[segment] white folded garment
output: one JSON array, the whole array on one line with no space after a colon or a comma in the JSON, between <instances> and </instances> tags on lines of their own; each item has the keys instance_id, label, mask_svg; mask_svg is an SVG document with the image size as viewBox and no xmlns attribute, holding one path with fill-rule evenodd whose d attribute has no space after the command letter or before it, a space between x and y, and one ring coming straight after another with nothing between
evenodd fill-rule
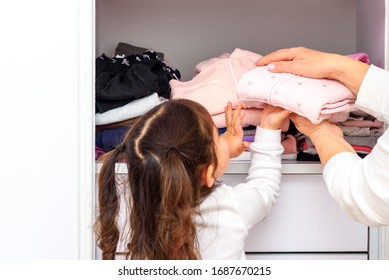
<instances>
[{"instance_id":1,"label":"white folded garment","mask_svg":"<svg viewBox=\"0 0 389 280\"><path fill-rule=\"evenodd\" d=\"M120 107L107 111L103 113L95 113L95 125L102 125L109 124L126 120L141 116L149 110L158 105L166 101L166 99L160 98L157 93L153 93L152 95L140 98Z\"/></svg>"}]
</instances>

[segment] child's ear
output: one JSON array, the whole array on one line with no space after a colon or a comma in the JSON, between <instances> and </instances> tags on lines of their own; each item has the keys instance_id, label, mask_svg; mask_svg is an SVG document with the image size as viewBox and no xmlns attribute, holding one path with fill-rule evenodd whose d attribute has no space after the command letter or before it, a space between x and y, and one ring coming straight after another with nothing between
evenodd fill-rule
<instances>
[{"instance_id":1,"label":"child's ear","mask_svg":"<svg viewBox=\"0 0 389 280\"><path fill-rule=\"evenodd\" d=\"M211 164L206 168L203 170L203 176L202 181L203 179L203 185L205 185L209 187L212 187L215 181L215 179L213 175L214 173L214 165Z\"/></svg>"}]
</instances>

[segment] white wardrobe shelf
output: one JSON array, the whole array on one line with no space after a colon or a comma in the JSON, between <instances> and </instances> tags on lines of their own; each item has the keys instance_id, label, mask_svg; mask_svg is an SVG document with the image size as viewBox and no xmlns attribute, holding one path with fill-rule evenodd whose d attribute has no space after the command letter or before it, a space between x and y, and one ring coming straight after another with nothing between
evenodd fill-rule
<instances>
[{"instance_id":1,"label":"white wardrobe shelf","mask_svg":"<svg viewBox=\"0 0 389 280\"><path fill-rule=\"evenodd\" d=\"M296 174L322 174L322 167L320 163L316 162L307 162L291 160L286 160L282 162L282 174L287 174L291 175ZM224 174L247 174L250 165L250 161L246 160L232 159L229 166ZM122 163L116 164L116 173L119 174L127 173L126 165ZM97 161L96 164L96 173L99 173L103 162Z\"/></svg>"},{"instance_id":2,"label":"white wardrobe shelf","mask_svg":"<svg viewBox=\"0 0 389 280\"><path fill-rule=\"evenodd\" d=\"M291 174L289 175L298 174L322 174L323 170L320 162L316 162L289 160L282 160L282 174ZM250 164L250 160L236 160L232 159L229 166L224 174L247 174Z\"/></svg>"}]
</instances>

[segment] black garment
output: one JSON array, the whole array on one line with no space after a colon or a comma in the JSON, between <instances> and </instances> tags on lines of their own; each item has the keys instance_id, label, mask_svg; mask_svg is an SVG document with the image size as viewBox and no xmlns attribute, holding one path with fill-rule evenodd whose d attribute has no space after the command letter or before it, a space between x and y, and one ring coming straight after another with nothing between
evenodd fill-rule
<instances>
[{"instance_id":1,"label":"black garment","mask_svg":"<svg viewBox=\"0 0 389 280\"><path fill-rule=\"evenodd\" d=\"M300 151L298 151L296 160L299 161L320 161L320 159L318 155L316 154L311 154Z\"/></svg>"},{"instance_id":2,"label":"black garment","mask_svg":"<svg viewBox=\"0 0 389 280\"><path fill-rule=\"evenodd\" d=\"M115 56L124 56L141 54L146 51L151 49L135 46L127 43L121 42L119 42L115 50ZM159 59L164 60L164 53L158 52L156 52L157 55Z\"/></svg>"},{"instance_id":3,"label":"black garment","mask_svg":"<svg viewBox=\"0 0 389 280\"><path fill-rule=\"evenodd\" d=\"M126 56L122 58L118 58L114 57L110 58L103 54L96 59L96 112L101 113L124 105L136 99L148 96L156 92L162 97L170 100L170 93L171 89L169 83L170 79L175 79L179 80L181 76L180 72L176 69L170 67L160 60L154 51L145 51L143 54Z\"/></svg>"}]
</instances>

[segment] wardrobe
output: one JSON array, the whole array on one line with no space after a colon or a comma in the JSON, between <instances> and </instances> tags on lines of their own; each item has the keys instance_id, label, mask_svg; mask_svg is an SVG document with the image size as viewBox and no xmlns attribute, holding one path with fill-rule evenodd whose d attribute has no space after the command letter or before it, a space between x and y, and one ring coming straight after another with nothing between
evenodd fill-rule
<instances>
[{"instance_id":1,"label":"wardrobe","mask_svg":"<svg viewBox=\"0 0 389 280\"><path fill-rule=\"evenodd\" d=\"M205 0L193 1L170 0L166 1L144 1L96 0L96 55L105 54L112 57L119 42L152 49L164 53L164 61L181 71L183 82L194 78L196 64L200 62L240 48L262 54L279 49L301 45L312 48L346 55L358 52L368 53L371 63L385 68L385 1L321 0L268 1L248 0L241 1L225 0L209 1ZM319 162L306 162L291 160L283 160L281 194L276 205L268 217L251 230L245 247L247 259L380 259L380 229L367 227L348 218L329 195L322 177L322 168ZM232 185L244 181L250 161L244 155L231 161L230 165L222 180ZM99 249L95 257L99 258Z\"/></svg>"},{"instance_id":2,"label":"wardrobe","mask_svg":"<svg viewBox=\"0 0 389 280\"><path fill-rule=\"evenodd\" d=\"M195 1L169 0L70 0L66 1L38 0L8 1L0 18L3 42L0 47L3 55L1 74L4 82L0 99L0 124L4 132L0 138L2 150L0 200L1 222L0 259L99 259L99 254L92 229L96 207L96 178L101 164L95 161L95 125L94 118L95 58L103 53L112 56L118 43L122 42L163 52L165 61L180 70L184 81L193 78L195 64L199 62L239 48L265 54L276 49L300 45L317 49L345 54L367 52L373 64L388 68L388 15L389 0L242 0L199 0ZM251 231L246 245L247 259L389 259L389 231L387 227L371 228L351 221L329 196L321 176L322 168L318 162L283 161L282 193L270 215ZM223 179L233 184L245 176L249 163L245 156L232 161Z\"/></svg>"}]
</instances>

